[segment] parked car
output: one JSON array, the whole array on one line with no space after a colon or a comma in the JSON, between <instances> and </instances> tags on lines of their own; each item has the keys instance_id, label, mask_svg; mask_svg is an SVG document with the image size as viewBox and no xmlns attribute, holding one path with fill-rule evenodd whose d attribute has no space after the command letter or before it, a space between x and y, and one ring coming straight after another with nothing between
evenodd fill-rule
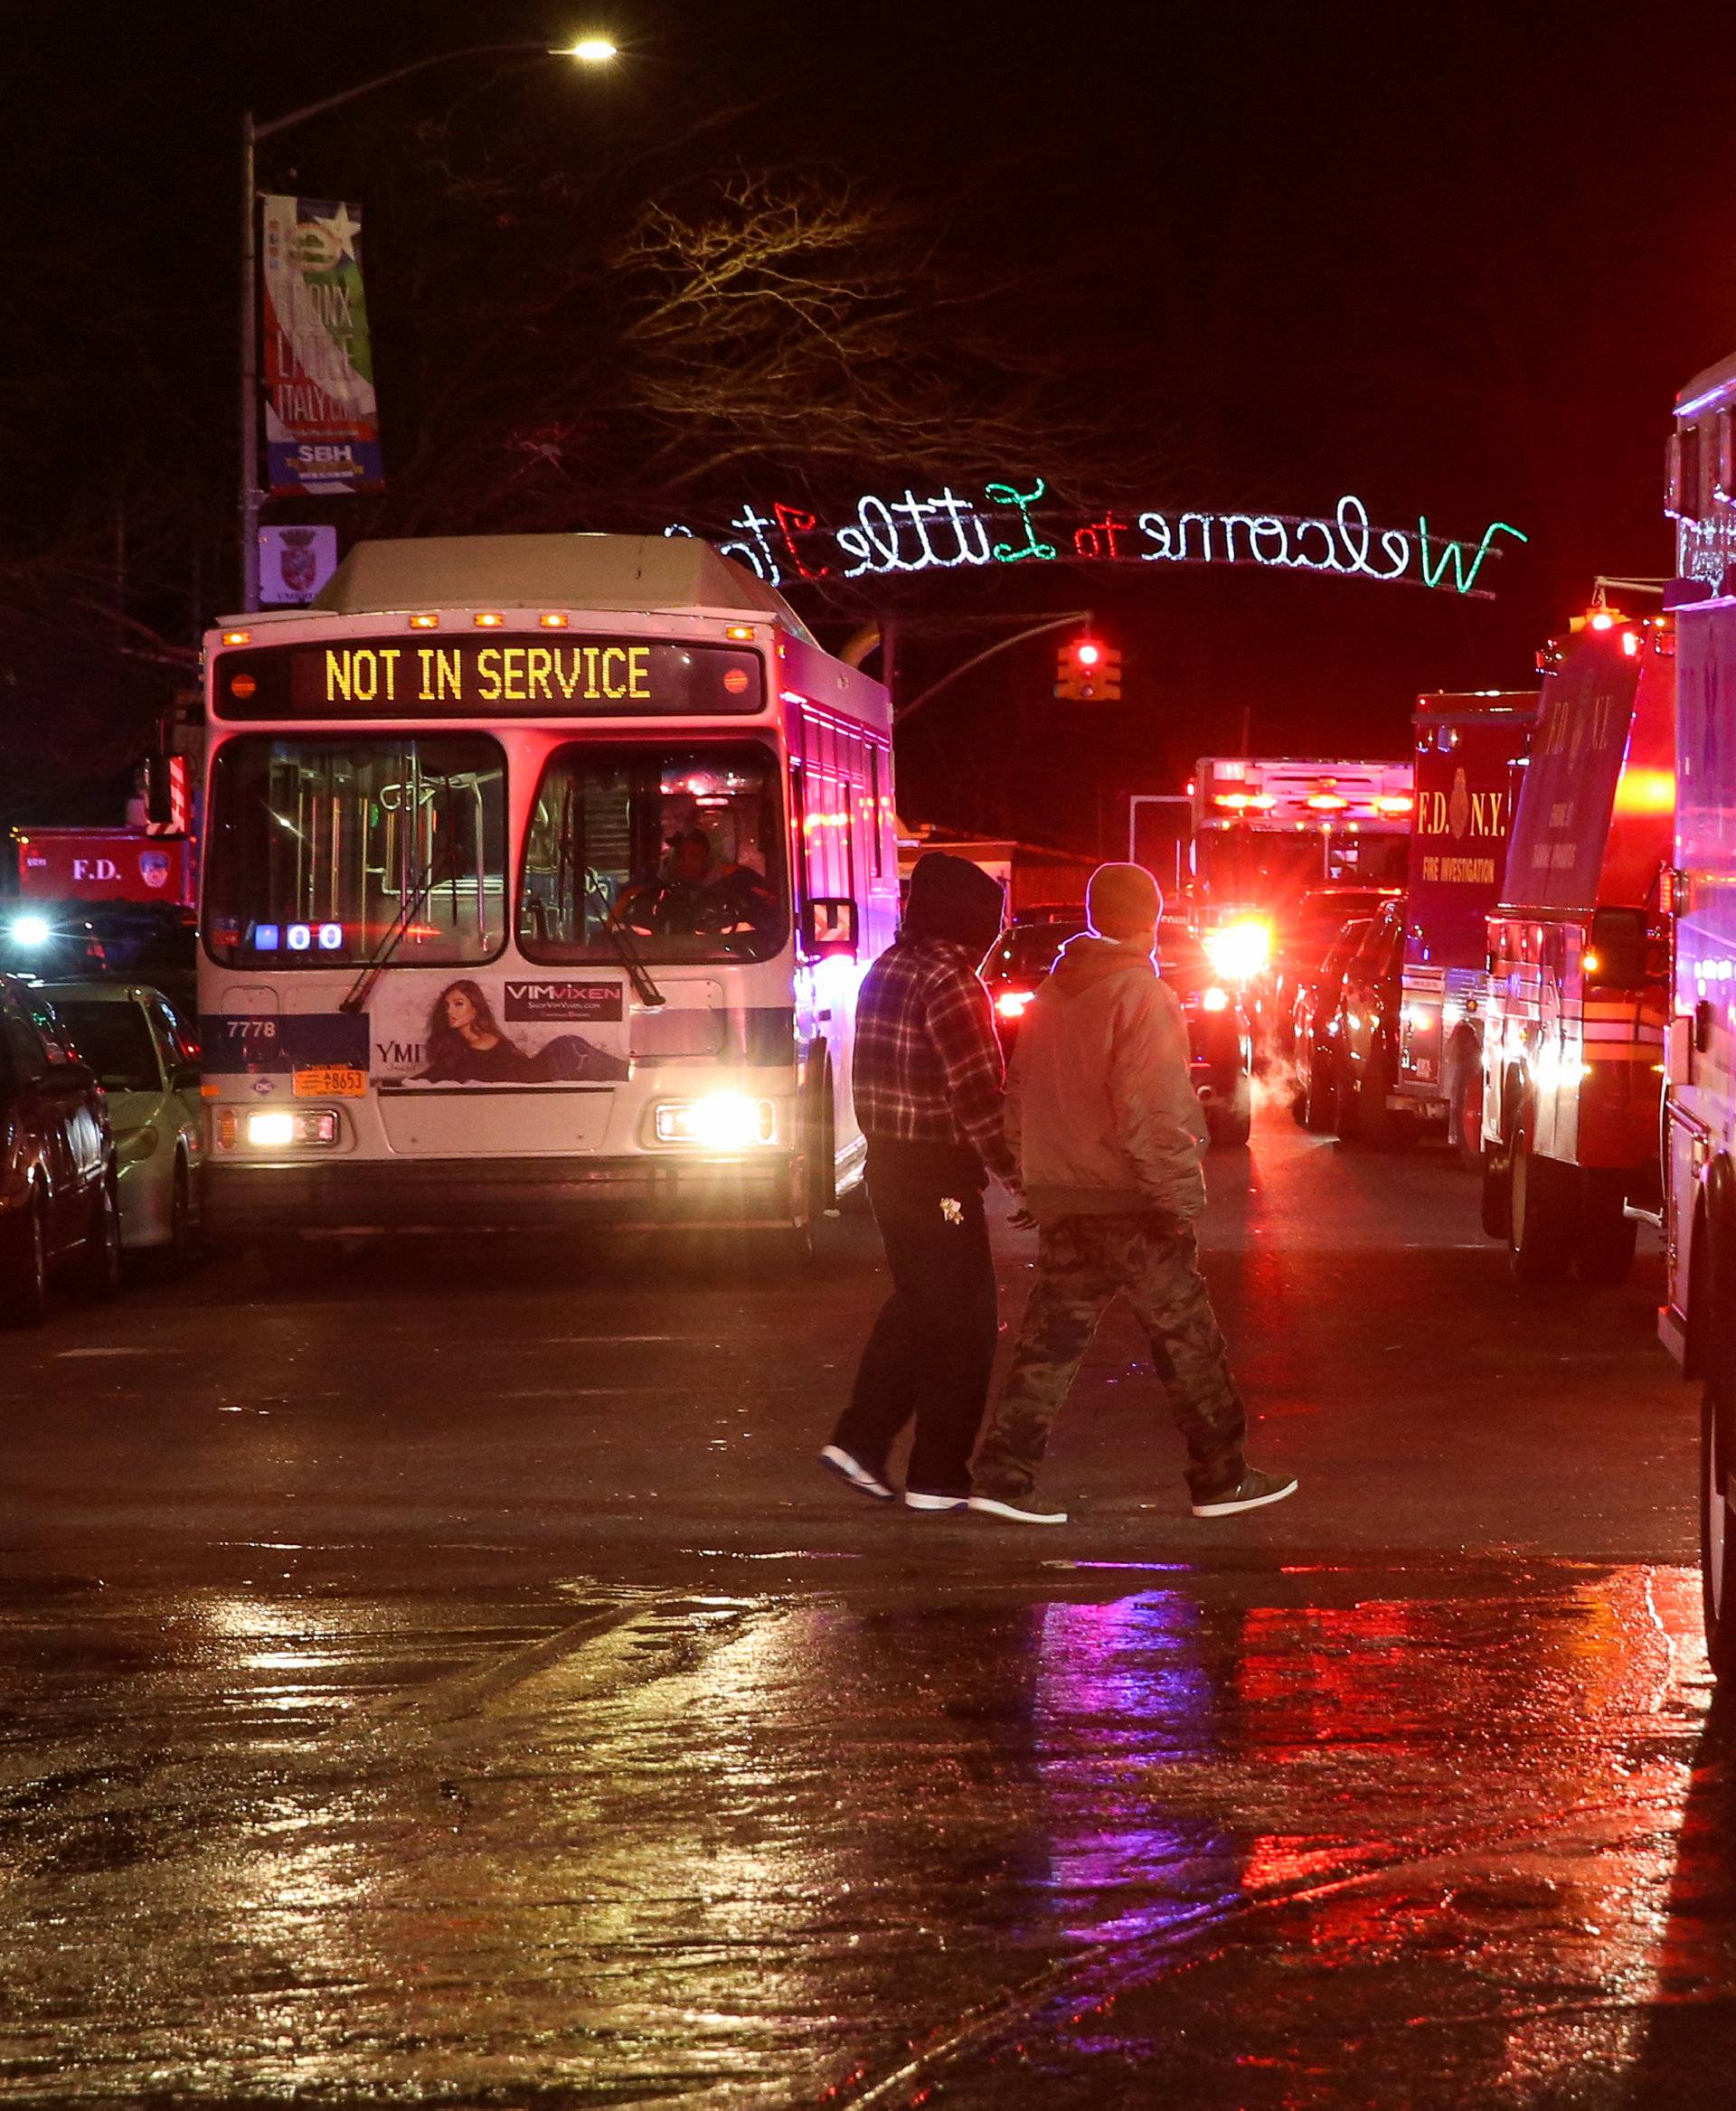
<instances>
[{"instance_id":1,"label":"parked car","mask_svg":"<svg viewBox=\"0 0 1736 2111\"><path fill-rule=\"evenodd\" d=\"M0 975L0 1318L11 1324L35 1324L44 1317L50 1274L64 1269L80 1292L93 1298L111 1297L118 1287L120 1254L117 1161L106 1096L97 1074L75 1052L41 990L13 976Z\"/></svg>"},{"instance_id":2,"label":"parked car","mask_svg":"<svg viewBox=\"0 0 1736 2111\"><path fill-rule=\"evenodd\" d=\"M1299 1125L1312 1131L1331 1130L1336 1122L1336 1043L1339 1000L1345 971L1372 920L1364 915L1344 920L1316 973L1303 982L1295 994L1290 1032L1294 1069L1291 1110Z\"/></svg>"},{"instance_id":3,"label":"parked car","mask_svg":"<svg viewBox=\"0 0 1736 2111\"><path fill-rule=\"evenodd\" d=\"M1203 1102L1212 1143L1226 1145L1246 1145L1251 1120L1251 1030L1237 992L1217 976L1198 938L1178 921L1165 918L1158 928L1158 971L1181 999L1188 1023L1191 1079ZM1022 1017L1064 943L1086 928L1083 918L1053 918L1014 926L991 952L982 972L991 994L1004 1051L1011 1059Z\"/></svg>"},{"instance_id":4,"label":"parked car","mask_svg":"<svg viewBox=\"0 0 1736 2111\"><path fill-rule=\"evenodd\" d=\"M1377 1144L1393 1141L1409 1111L1396 1095L1404 938L1404 906L1401 900L1386 902L1370 920L1344 966L1331 1035L1335 1123L1339 1137Z\"/></svg>"},{"instance_id":5,"label":"parked car","mask_svg":"<svg viewBox=\"0 0 1736 2111\"><path fill-rule=\"evenodd\" d=\"M154 988L115 982L89 980L44 985L45 994L78 1054L96 1071L108 1094L118 1163L122 1245L128 1253L149 1253L168 1272L178 1272L190 1259L203 1220L203 1126L197 1041L164 995Z\"/></svg>"}]
</instances>

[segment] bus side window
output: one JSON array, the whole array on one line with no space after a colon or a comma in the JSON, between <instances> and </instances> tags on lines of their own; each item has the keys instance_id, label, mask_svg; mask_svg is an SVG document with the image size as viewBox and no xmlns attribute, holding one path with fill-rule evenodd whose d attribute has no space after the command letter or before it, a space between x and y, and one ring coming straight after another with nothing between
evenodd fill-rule
<instances>
[{"instance_id":1,"label":"bus side window","mask_svg":"<svg viewBox=\"0 0 1736 2111\"><path fill-rule=\"evenodd\" d=\"M883 877L884 850L881 807L881 758L878 745L868 742L868 827L872 878L878 880Z\"/></svg>"},{"instance_id":2,"label":"bus side window","mask_svg":"<svg viewBox=\"0 0 1736 2111\"><path fill-rule=\"evenodd\" d=\"M841 838L842 892L853 899L856 898L861 861L857 853L861 815L861 789L858 773L839 778L839 790L842 826L839 832Z\"/></svg>"},{"instance_id":3,"label":"bus side window","mask_svg":"<svg viewBox=\"0 0 1736 2111\"><path fill-rule=\"evenodd\" d=\"M793 868L794 890L798 918L803 905L815 893L810 876L806 772L800 764L792 764L789 772L790 815L793 841Z\"/></svg>"}]
</instances>

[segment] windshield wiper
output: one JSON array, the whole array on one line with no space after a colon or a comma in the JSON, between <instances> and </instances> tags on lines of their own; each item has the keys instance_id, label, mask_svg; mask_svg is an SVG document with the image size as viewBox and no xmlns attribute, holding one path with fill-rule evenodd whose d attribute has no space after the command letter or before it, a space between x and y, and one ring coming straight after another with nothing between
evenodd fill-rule
<instances>
[{"instance_id":1,"label":"windshield wiper","mask_svg":"<svg viewBox=\"0 0 1736 2111\"><path fill-rule=\"evenodd\" d=\"M363 966L338 1006L340 1013L354 1013L364 1007L382 974L391 964L399 945L439 884L456 870L457 845L453 845L442 859L430 863L425 878L414 895L408 898L375 952Z\"/></svg>"},{"instance_id":2,"label":"windshield wiper","mask_svg":"<svg viewBox=\"0 0 1736 2111\"><path fill-rule=\"evenodd\" d=\"M649 1008L665 1006L666 999L653 978L630 931L617 920L609 896L598 872L587 866L585 870L586 889L603 906L603 927L633 985L641 1004Z\"/></svg>"}]
</instances>

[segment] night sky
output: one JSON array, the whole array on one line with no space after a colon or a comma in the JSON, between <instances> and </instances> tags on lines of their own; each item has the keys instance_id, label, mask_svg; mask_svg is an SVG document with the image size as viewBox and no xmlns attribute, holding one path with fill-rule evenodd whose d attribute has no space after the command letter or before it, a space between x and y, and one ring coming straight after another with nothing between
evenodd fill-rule
<instances>
[{"instance_id":1,"label":"night sky","mask_svg":"<svg viewBox=\"0 0 1736 2111\"><path fill-rule=\"evenodd\" d=\"M1103 503L1319 513L1354 492L1377 523L1469 536L1500 518L1531 536L1486 573L1492 601L1333 580L1161 568L1024 577L972 572L898 585L907 695L985 642L972 616L1089 606L1127 657L1126 704L1070 717L1050 701L1051 650L1030 647L920 714L901 752L907 810L1088 846L1119 791L1172 788L1194 755L1239 745L1245 718L1257 752L1402 752L1410 699L1419 689L1523 685L1536 646L1586 598L1594 573L1660 576L1671 568L1659 493L1671 397L1694 372L1736 349L1736 283L1721 238L1736 166L1726 15L1709 7L1092 8L776 5L474 5L39 9L14 22L4 137L14 302L0 328L7 386L0 550L12 570L72 523L101 523L123 468L130 505L147 513L154 480L202 507L175 591L208 617L225 606L231 559L235 118L247 101L266 117L443 46L608 28L626 54L610 80L476 61L384 94L363 123L310 127L261 167L265 183L363 203L389 470L410 445L393 382L418 327L392 250L407 132L420 108L463 99L613 174L618 198L662 179L643 144L727 109L696 150L723 168L822 166L908 201L952 269L983 289L1009 357L1036 359L1055 394L1116 436L1099 472ZM0 742L26 747L41 669L14 694ZM808 598L804 612L835 638L859 613ZM1005 474L1045 473L1041 441ZM889 457L878 488L907 481Z\"/></svg>"}]
</instances>

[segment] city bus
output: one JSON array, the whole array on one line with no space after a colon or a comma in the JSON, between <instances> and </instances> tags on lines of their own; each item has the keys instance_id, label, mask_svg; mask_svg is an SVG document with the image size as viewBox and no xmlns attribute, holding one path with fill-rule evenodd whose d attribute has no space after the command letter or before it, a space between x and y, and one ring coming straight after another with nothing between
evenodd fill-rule
<instances>
[{"instance_id":1,"label":"city bus","mask_svg":"<svg viewBox=\"0 0 1736 2111\"><path fill-rule=\"evenodd\" d=\"M365 542L352 551L314 606L232 617L204 640L208 744L200 966L211 1222L223 1242L274 1245L308 1234L616 1223L784 1228L798 1243L861 1176L866 1147L853 1118L849 1071L855 994L863 971L892 938L899 907L889 699L882 686L823 651L780 596L697 538L571 534Z\"/></svg>"}]
</instances>

